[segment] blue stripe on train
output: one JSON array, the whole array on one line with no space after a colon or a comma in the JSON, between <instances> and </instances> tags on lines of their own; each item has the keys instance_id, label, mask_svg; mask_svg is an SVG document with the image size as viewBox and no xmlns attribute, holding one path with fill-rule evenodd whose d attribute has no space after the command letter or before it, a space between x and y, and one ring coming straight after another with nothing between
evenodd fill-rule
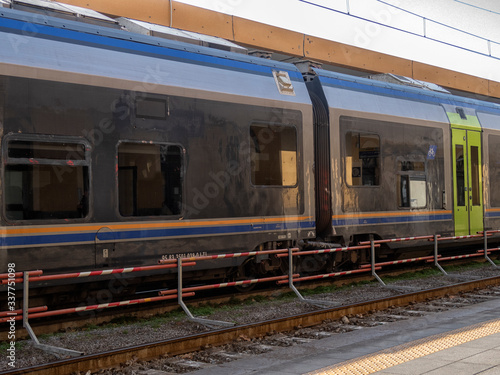
<instances>
[{"instance_id":1,"label":"blue stripe on train","mask_svg":"<svg viewBox=\"0 0 500 375\"><path fill-rule=\"evenodd\" d=\"M83 32L36 24L31 24L26 22L10 19L0 17L0 31L4 31L14 33L25 36L29 36L77 44L106 49L162 58L167 58L171 60L197 64L205 66L220 67L233 70L242 71L249 71L255 74L267 75L271 76L273 67L265 65L228 58L199 53L161 46L157 46L139 42L99 35L95 35ZM288 71L291 79L298 81L303 81L301 74L297 71ZM29 32L25 31L28 27Z\"/></svg>"},{"instance_id":2,"label":"blue stripe on train","mask_svg":"<svg viewBox=\"0 0 500 375\"><path fill-rule=\"evenodd\" d=\"M472 99L434 92L426 92L421 89L393 84L381 84L376 81L360 78L355 78L347 76L345 79L334 77L330 77L322 75L319 80L326 86L344 88L356 91L372 93L378 95L401 98L414 101L427 102L439 104L449 104L456 105L457 103L466 104L471 107L479 110L483 110L490 112L500 113L500 106L495 104Z\"/></svg>"},{"instance_id":3,"label":"blue stripe on train","mask_svg":"<svg viewBox=\"0 0 500 375\"><path fill-rule=\"evenodd\" d=\"M332 219L332 226L362 225L383 224L391 223L394 224L404 224L412 222L421 222L432 221L451 220L453 215L449 214L438 214L436 215L419 215L397 216L393 217L389 216L373 217L365 218L361 217L357 217L341 219Z\"/></svg>"},{"instance_id":4,"label":"blue stripe on train","mask_svg":"<svg viewBox=\"0 0 500 375\"><path fill-rule=\"evenodd\" d=\"M315 223L310 221L304 222L296 222L276 223L251 225L251 224L220 226L184 227L122 231L118 231L97 233L98 240L103 241L144 240L159 238L199 236L206 235L222 235L276 231L283 231L297 229L315 229ZM48 235L16 236L0 238L0 246L19 246L40 245L82 243L91 243L95 241L96 235L95 231L87 233L52 234Z\"/></svg>"}]
</instances>

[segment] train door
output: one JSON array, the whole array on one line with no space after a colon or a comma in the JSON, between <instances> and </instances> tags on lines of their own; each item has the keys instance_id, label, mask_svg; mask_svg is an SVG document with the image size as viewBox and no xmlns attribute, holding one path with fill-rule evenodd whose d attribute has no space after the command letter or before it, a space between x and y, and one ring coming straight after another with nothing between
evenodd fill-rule
<instances>
[{"instance_id":1,"label":"train door","mask_svg":"<svg viewBox=\"0 0 500 375\"><path fill-rule=\"evenodd\" d=\"M462 129L452 129L453 160L454 206L455 235L464 235L475 234L479 231L483 231L483 207L482 190L481 145L481 133L477 131L466 130Z\"/></svg>"}]
</instances>

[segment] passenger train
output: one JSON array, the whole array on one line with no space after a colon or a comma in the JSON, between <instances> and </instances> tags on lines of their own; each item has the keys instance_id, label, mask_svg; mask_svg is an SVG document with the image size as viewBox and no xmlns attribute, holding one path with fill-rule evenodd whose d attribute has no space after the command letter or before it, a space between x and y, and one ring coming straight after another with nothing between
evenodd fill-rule
<instances>
[{"instance_id":1,"label":"passenger train","mask_svg":"<svg viewBox=\"0 0 500 375\"><path fill-rule=\"evenodd\" d=\"M158 260L200 255L294 247L334 246L355 244L362 240L425 235L465 235L500 226L500 131L500 105L440 92L346 75L317 68L299 69L296 65L73 21L0 8L0 130L1 141L0 214L1 225L0 272L6 272L7 264L15 264L16 271L40 269L48 273L156 264ZM233 258L196 271L196 277L233 279L279 272L284 268L280 258L264 255L247 260ZM331 269L366 261L366 253L341 254L333 257L317 258L310 270ZM384 256L405 256L406 248L385 248Z\"/></svg>"}]
</instances>

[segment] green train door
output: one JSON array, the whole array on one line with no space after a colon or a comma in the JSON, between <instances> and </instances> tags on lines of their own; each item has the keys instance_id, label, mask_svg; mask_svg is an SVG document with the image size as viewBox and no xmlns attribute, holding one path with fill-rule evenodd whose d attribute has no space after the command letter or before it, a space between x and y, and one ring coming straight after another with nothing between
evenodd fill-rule
<instances>
[{"instance_id":1,"label":"green train door","mask_svg":"<svg viewBox=\"0 0 500 375\"><path fill-rule=\"evenodd\" d=\"M462 129L452 129L453 159L454 203L455 235L464 235L475 234L483 229L483 213L481 151L481 133L477 131L466 130Z\"/></svg>"}]
</instances>

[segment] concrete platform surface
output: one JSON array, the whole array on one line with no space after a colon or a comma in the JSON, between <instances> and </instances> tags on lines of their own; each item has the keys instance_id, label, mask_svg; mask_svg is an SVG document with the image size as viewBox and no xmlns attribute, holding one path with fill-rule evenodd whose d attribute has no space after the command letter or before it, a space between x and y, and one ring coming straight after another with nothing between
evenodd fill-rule
<instances>
[{"instance_id":1,"label":"concrete platform surface","mask_svg":"<svg viewBox=\"0 0 500 375\"><path fill-rule=\"evenodd\" d=\"M278 347L267 353L240 359L217 366L213 366L189 373L193 375L288 375L316 374L320 375L371 374L394 374L465 375L469 374L500 375L500 299L492 299L485 302L446 311L427 314L423 316L370 328L365 328L290 347Z\"/></svg>"}]
</instances>

